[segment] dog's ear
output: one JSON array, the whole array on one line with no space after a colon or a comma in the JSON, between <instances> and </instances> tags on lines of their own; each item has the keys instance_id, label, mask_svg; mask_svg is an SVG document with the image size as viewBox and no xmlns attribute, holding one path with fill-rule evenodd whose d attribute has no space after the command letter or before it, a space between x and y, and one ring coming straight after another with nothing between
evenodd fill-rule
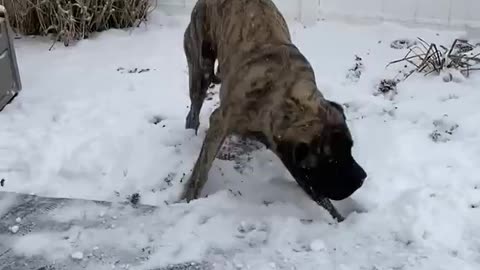
<instances>
[{"instance_id":1,"label":"dog's ear","mask_svg":"<svg viewBox=\"0 0 480 270\"><path fill-rule=\"evenodd\" d=\"M344 119L346 119L345 113L343 107L339 104L333 101L328 101L328 102L332 107L336 109L343 115Z\"/></svg>"}]
</instances>

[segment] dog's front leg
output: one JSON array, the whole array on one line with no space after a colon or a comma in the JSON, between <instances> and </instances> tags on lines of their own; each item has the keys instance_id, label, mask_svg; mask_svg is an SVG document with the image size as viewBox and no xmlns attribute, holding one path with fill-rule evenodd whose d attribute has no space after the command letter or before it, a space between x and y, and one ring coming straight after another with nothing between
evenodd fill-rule
<instances>
[{"instance_id":1,"label":"dog's front leg","mask_svg":"<svg viewBox=\"0 0 480 270\"><path fill-rule=\"evenodd\" d=\"M338 211L328 198L322 197L314 201L318 202L317 203L329 212L331 216L339 222L341 222L345 219Z\"/></svg>"},{"instance_id":2,"label":"dog's front leg","mask_svg":"<svg viewBox=\"0 0 480 270\"><path fill-rule=\"evenodd\" d=\"M190 177L186 184L185 190L181 199L185 199L189 202L198 198L207 180L209 171L222 144L227 134L227 128L226 123L222 118L220 110L218 108L210 115L210 125L203 143L201 150Z\"/></svg>"},{"instance_id":3,"label":"dog's front leg","mask_svg":"<svg viewBox=\"0 0 480 270\"><path fill-rule=\"evenodd\" d=\"M313 188L309 186L303 181L299 181L300 178L295 178L295 179L299 185L304 191L304 192L308 194L308 196L320 206L327 210L330 215L339 222L341 222L345 220L345 219L338 211L328 198L325 197L316 193Z\"/></svg>"}]
</instances>

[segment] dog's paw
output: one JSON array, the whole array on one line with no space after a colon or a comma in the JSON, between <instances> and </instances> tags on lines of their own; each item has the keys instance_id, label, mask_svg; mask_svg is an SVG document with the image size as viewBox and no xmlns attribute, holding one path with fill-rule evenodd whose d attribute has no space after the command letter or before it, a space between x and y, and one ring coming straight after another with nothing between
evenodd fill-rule
<instances>
[{"instance_id":1,"label":"dog's paw","mask_svg":"<svg viewBox=\"0 0 480 270\"><path fill-rule=\"evenodd\" d=\"M187 129L192 129L195 131L195 135L199 134L198 133L198 129L200 125L199 117L191 109L186 118L185 127Z\"/></svg>"},{"instance_id":2,"label":"dog's paw","mask_svg":"<svg viewBox=\"0 0 480 270\"><path fill-rule=\"evenodd\" d=\"M185 201L183 202L189 203L194 200L198 199L198 196L193 188L187 188L184 192L182 196L180 198L181 201Z\"/></svg>"}]
</instances>

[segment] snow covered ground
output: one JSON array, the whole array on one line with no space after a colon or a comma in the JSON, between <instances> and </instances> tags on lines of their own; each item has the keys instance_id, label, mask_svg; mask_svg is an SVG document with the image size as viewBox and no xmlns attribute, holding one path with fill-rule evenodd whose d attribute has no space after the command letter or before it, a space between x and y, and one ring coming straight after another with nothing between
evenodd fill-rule
<instances>
[{"instance_id":1,"label":"snow covered ground","mask_svg":"<svg viewBox=\"0 0 480 270\"><path fill-rule=\"evenodd\" d=\"M480 128L480 72L465 80L446 82L440 76L414 75L398 86L398 93L390 98L375 94L379 80L393 77L402 65L384 69L389 61L403 57L407 50L390 49L390 42L400 38L414 39L418 37L448 45L463 32L407 28L393 24L353 25L325 21L306 29L291 21L290 28L295 42L314 67L319 87L326 97L344 103L355 142L354 155L370 175L366 184L349 199L335 204L349 218L341 224L335 224L326 212L307 198L272 154L262 149L241 155L238 161L216 160L202 198L190 204L168 204L179 196L183 176L188 174L199 151L210 113L217 104L216 88L203 109L199 136L183 128L189 102L186 63L182 47L182 36L188 18L168 17L156 12L149 24L133 31L111 30L67 48L59 44L49 51L52 42L39 38L25 38L15 41L24 90L0 115L0 178L5 180L0 190L49 196L114 201L125 201L134 193L140 193L140 203L160 206L159 215L129 222L126 228L114 229L103 238L93 232L82 234L74 245L53 233L36 234L13 246L16 252L36 255L53 246L54 258L77 257L99 245L113 245L128 250L148 246L152 252L143 267L160 267L166 264L197 260L220 254L229 260L231 269L302 269L423 270L480 269ZM358 80L347 75L355 62L355 55L362 58L361 76ZM58 213L59 218L80 213Z\"/></svg>"}]
</instances>

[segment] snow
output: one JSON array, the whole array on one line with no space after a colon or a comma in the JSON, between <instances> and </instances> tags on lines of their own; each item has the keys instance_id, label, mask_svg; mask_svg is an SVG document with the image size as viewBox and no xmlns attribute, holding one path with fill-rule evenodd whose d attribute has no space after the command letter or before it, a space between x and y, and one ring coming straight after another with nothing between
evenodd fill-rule
<instances>
[{"instance_id":1,"label":"snow","mask_svg":"<svg viewBox=\"0 0 480 270\"><path fill-rule=\"evenodd\" d=\"M18 232L19 228L19 226L17 225L13 225L15 226L12 226L9 228L12 233L14 233L14 234Z\"/></svg>"},{"instance_id":2,"label":"snow","mask_svg":"<svg viewBox=\"0 0 480 270\"><path fill-rule=\"evenodd\" d=\"M51 42L41 38L24 38L15 42L24 91L0 113L0 177L6 180L1 190L49 196L115 201L126 201L134 192L140 195L139 203L159 206L158 216L134 219L110 214L100 207L78 212L75 207L54 211L52 215L58 221L98 217L104 221L107 230L71 228L68 242L62 234L45 232L25 235L13 244L14 251L28 256L43 255L53 259L68 258L80 250L93 250L98 252L115 246L125 250L137 250L147 247L151 252L141 269L208 259L222 261L227 269L403 269L429 270L454 269L471 270L480 268L480 166L480 110L480 73L460 81L445 82L441 76L414 75L398 85L397 93L389 97L374 95L378 83L397 74L399 65L385 69L387 62L404 56L406 51L389 48L395 39L420 37L447 45L464 32L405 27L392 24L358 25L324 21L306 29L294 22L289 22L294 40L314 67L319 88L326 97L345 104L350 127L355 140L354 155L370 175L365 185L349 199L335 203L348 218L337 225L326 212L306 197L271 153L261 149L239 157L240 162L216 160L203 194L209 196L187 204L171 204L177 199L182 187L181 181L191 170L208 125L208 117L216 105L217 94L205 103L199 135L184 129L184 120L189 106L186 63L182 47L182 36L188 17L168 17L156 12L149 24L133 31L111 30L67 48L58 43L50 52ZM360 77L352 80L349 70L356 65L355 55L362 58Z\"/></svg>"},{"instance_id":3,"label":"snow","mask_svg":"<svg viewBox=\"0 0 480 270\"><path fill-rule=\"evenodd\" d=\"M4 216L12 206L16 205L18 202L17 198L12 194L7 194L4 198L3 196L2 202L0 205L0 216Z\"/></svg>"},{"instance_id":4,"label":"snow","mask_svg":"<svg viewBox=\"0 0 480 270\"><path fill-rule=\"evenodd\" d=\"M12 249L18 254L23 255L30 257L39 256L44 256L49 259L54 260L59 260L68 256L70 256L70 252L71 248L67 242L61 241L56 233L50 233L46 232L42 233L29 234L22 237L17 241L13 245Z\"/></svg>"},{"instance_id":5,"label":"snow","mask_svg":"<svg viewBox=\"0 0 480 270\"><path fill-rule=\"evenodd\" d=\"M310 247L312 250L317 252L326 250L326 248L324 242L320 239L319 239L312 241L311 245L310 246Z\"/></svg>"},{"instance_id":6,"label":"snow","mask_svg":"<svg viewBox=\"0 0 480 270\"><path fill-rule=\"evenodd\" d=\"M79 251L76 252L72 253L74 254L71 254L72 259L78 260L82 260L83 258L83 253Z\"/></svg>"}]
</instances>

